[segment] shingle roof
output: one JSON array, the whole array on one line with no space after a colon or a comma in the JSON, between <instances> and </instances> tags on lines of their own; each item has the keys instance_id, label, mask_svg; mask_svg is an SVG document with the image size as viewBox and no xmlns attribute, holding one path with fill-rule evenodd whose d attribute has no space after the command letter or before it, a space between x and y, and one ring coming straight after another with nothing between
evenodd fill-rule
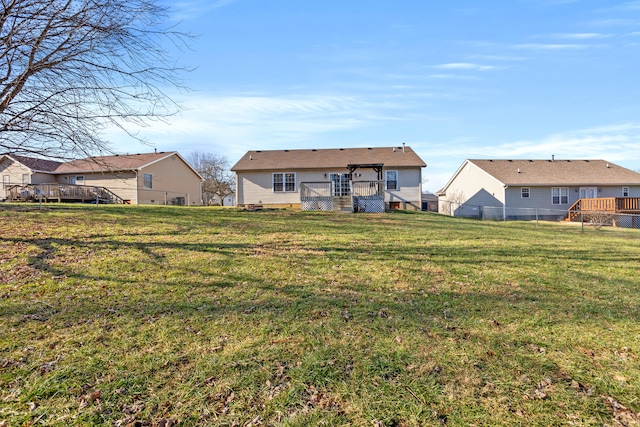
<instances>
[{"instance_id":1,"label":"shingle roof","mask_svg":"<svg viewBox=\"0 0 640 427\"><path fill-rule=\"evenodd\" d=\"M346 168L348 164L382 164L386 167L426 167L425 163L409 146L401 147L350 148L330 149L267 150L248 151L230 170L235 171L282 170L291 169L309 169Z\"/></svg>"},{"instance_id":2,"label":"shingle roof","mask_svg":"<svg viewBox=\"0 0 640 427\"><path fill-rule=\"evenodd\" d=\"M61 164L55 171L57 173L70 173L111 171L134 170L175 154L178 152L172 151L170 152L147 153L94 157L77 160Z\"/></svg>"},{"instance_id":3,"label":"shingle roof","mask_svg":"<svg viewBox=\"0 0 640 427\"><path fill-rule=\"evenodd\" d=\"M56 170L62 163L57 161L48 160L36 158L22 156L11 154L10 153L9 157L19 162L27 167L33 171L52 172Z\"/></svg>"},{"instance_id":4,"label":"shingle roof","mask_svg":"<svg viewBox=\"0 0 640 427\"><path fill-rule=\"evenodd\" d=\"M482 160L472 159L468 161L474 164L504 184L509 185L543 186L548 185L580 185L584 186L593 185L640 185L640 173L633 171L603 160Z\"/></svg>"}]
</instances>

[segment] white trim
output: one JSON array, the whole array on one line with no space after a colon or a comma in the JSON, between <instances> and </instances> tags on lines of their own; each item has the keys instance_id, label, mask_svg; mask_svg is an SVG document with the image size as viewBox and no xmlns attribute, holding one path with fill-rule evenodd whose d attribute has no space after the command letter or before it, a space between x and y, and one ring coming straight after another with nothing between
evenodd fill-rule
<instances>
[{"instance_id":1,"label":"white trim","mask_svg":"<svg viewBox=\"0 0 640 427\"><path fill-rule=\"evenodd\" d=\"M148 190L152 190L153 188L153 174L147 173L143 173L143 189ZM149 183L150 181L150 185L148 187L146 184L147 180L146 177L149 176L150 178Z\"/></svg>"},{"instance_id":2,"label":"white trim","mask_svg":"<svg viewBox=\"0 0 640 427\"><path fill-rule=\"evenodd\" d=\"M272 193L295 193L297 190L297 181L296 172L272 172L272 182L271 189ZM278 183L282 185L282 190L275 190L275 175L281 175L282 181ZM287 176L293 176L293 190L287 190L287 183L292 184L286 181Z\"/></svg>"},{"instance_id":3,"label":"white trim","mask_svg":"<svg viewBox=\"0 0 640 427\"><path fill-rule=\"evenodd\" d=\"M628 186L623 186L622 189L622 197L630 197L630 187Z\"/></svg>"},{"instance_id":4,"label":"white trim","mask_svg":"<svg viewBox=\"0 0 640 427\"><path fill-rule=\"evenodd\" d=\"M568 191L569 187L551 187L552 206L553 205L564 205L569 203ZM554 191L556 189L558 189L558 199L559 203L554 203ZM566 197L566 202L563 203L563 197ZM563 190L567 190L564 192L567 193L563 195Z\"/></svg>"},{"instance_id":5,"label":"white trim","mask_svg":"<svg viewBox=\"0 0 640 427\"><path fill-rule=\"evenodd\" d=\"M400 189L399 180L399 174L398 170L385 170L385 190L387 190L396 191ZM395 188L389 188L388 183L389 182L388 175L390 173L395 173L395 181L391 179L391 182L395 182Z\"/></svg>"}]
</instances>

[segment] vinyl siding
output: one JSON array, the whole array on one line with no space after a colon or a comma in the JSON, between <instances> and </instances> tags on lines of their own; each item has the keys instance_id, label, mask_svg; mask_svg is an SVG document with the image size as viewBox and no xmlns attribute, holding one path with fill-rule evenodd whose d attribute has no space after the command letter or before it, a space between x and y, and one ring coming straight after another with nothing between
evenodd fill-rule
<instances>
[{"instance_id":1,"label":"vinyl siding","mask_svg":"<svg viewBox=\"0 0 640 427\"><path fill-rule=\"evenodd\" d=\"M462 167L458 174L450 183L444 195L439 195L439 212L445 214L461 216L480 216L480 206L501 206L504 202L504 196L505 190L502 184L472 163L467 162Z\"/></svg>"},{"instance_id":2,"label":"vinyl siding","mask_svg":"<svg viewBox=\"0 0 640 427\"><path fill-rule=\"evenodd\" d=\"M165 199L168 204L176 203L176 197L185 197L185 202L191 205L201 205L201 180L177 155L173 155L143 168L138 173L138 204L165 204ZM144 189L144 174L149 174L153 175L152 189Z\"/></svg>"},{"instance_id":3,"label":"vinyl siding","mask_svg":"<svg viewBox=\"0 0 640 427\"><path fill-rule=\"evenodd\" d=\"M291 169L287 170L251 172L237 172L236 177L236 201L238 205L260 204L265 205L300 205L300 184L304 182L329 182L329 176L333 173L348 173L343 169L311 170L299 170ZM388 168L398 171L398 190L385 190L385 198L386 202L395 201L401 202L403 209L420 209L421 191L421 168ZM272 188L272 179L273 173L282 173L284 172L292 172L296 174L296 187L294 192L274 192ZM360 181L377 180L377 173L370 169L358 169L353 173L362 175L352 177L354 181Z\"/></svg>"},{"instance_id":4,"label":"vinyl siding","mask_svg":"<svg viewBox=\"0 0 640 427\"><path fill-rule=\"evenodd\" d=\"M136 201L136 174L132 171L125 171L120 173L104 173L100 172L86 173L63 174L56 176L56 182L60 183L67 184L71 176L84 176L84 186L105 187L124 200L128 200L135 205Z\"/></svg>"},{"instance_id":5,"label":"vinyl siding","mask_svg":"<svg viewBox=\"0 0 640 427\"><path fill-rule=\"evenodd\" d=\"M4 200L8 195L8 188L5 188L5 176L9 177L9 185L15 185L22 184L22 178L23 174L29 174L31 177L31 169L21 164L5 157L0 166L0 200Z\"/></svg>"}]
</instances>

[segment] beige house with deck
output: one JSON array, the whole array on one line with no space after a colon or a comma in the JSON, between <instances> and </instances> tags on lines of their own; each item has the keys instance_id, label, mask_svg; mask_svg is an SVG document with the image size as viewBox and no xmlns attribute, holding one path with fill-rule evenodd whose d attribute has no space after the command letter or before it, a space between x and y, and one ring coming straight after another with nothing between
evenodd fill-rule
<instances>
[{"instance_id":1,"label":"beige house with deck","mask_svg":"<svg viewBox=\"0 0 640 427\"><path fill-rule=\"evenodd\" d=\"M397 209L420 210L421 206L422 178L421 169L427 165L410 147L404 145L393 147L278 150L262 150L248 151L231 169L236 175L236 205L241 206L298 207L304 210L328 210L382 212L386 209Z\"/></svg>"},{"instance_id":2,"label":"beige house with deck","mask_svg":"<svg viewBox=\"0 0 640 427\"><path fill-rule=\"evenodd\" d=\"M44 197L45 201L67 201L90 202L94 200L104 203L202 205L201 188L202 178L176 151L95 157L67 162L59 162L9 154L0 156L0 175L3 181L0 191L0 200L34 200Z\"/></svg>"}]
</instances>

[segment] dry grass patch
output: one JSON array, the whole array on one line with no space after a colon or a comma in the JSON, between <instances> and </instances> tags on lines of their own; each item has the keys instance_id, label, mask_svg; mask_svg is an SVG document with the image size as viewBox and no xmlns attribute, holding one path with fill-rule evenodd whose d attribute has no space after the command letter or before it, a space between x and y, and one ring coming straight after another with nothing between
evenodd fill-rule
<instances>
[{"instance_id":1,"label":"dry grass patch","mask_svg":"<svg viewBox=\"0 0 640 427\"><path fill-rule=\"evenodd\" d=\"M244 212L227 209L166 207L60 206L41 210L0 207L0 423L7 425L183 425L264 426L341 425L364 426L480 425L638 425L640 386L640 297L637 280L640 234L635 230L587 229L552 224L476 222L428 214L340 215L283 211Z\"/></svg>"}]
</instances>

